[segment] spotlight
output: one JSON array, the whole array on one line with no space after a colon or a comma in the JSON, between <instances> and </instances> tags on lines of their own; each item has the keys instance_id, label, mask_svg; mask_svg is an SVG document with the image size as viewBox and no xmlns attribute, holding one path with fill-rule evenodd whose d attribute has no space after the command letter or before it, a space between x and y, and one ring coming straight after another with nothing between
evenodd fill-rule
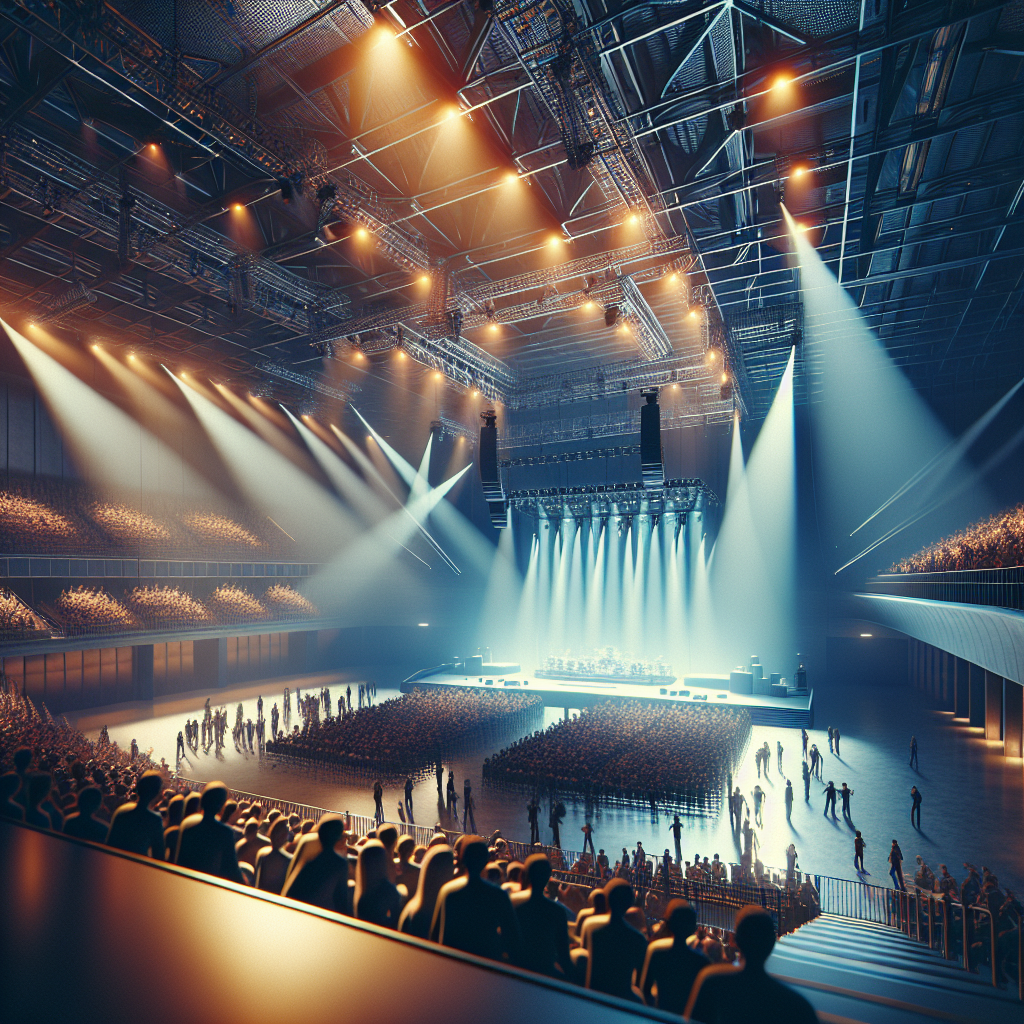
<instances>
[{"instance_id":1,"label":"spotlight","mask_svg":"<svg viewBox=\"0 0 1024 1024\"><path fill-rule=\"evenodd\" d=\"M405 352L400 350L398 353L398 358L401 360L405 360L407 357Z\"/></svg>"},{"instance_id":2,"label":"spotlight","mask_svg":"<svg viewBox=\"0 0 1024 1024\"><path fill-rule=\"evenodd\" d=\"M385 25L382 25L377 34L376 46L395 40L395 35L391 28Z\"/></svg>"},{"instance_id":3,"label":"spotlight","mask_svg":"<svg viewBox=\"0 0 1024 1024\"><path fill-rule=\"evenodd\" d=\"M367 239L369 234L366 228L360 227L355 230L354 234L355 238L361 241Z\"/></svg>"},{"instance_id":4,"label":"spotlight","mask_svg":"<svg viewBox=\"0 0 1024 1024\"><path fill-rule=\"evenodd\" d=\"M673 383L671 387L672 390L678 390L678 384L674 383Z\"/></svg>"},{"instance_id":5,"label":"spotlight","mask_svg":"<svg viewBox=\"0 0 1024 1024\"><path fill-rule=\"evenodd\" d=\"M712 349L709 349L707 355L707 361L713 363L717 356L716 350Z\"/></svg>"},{"instance_id":6,"label":"spotlight","mask_svg":"<svg viewBox=\"0 0 1024 1024\"><path fill-rule=\"evenodd\" d=\"M592 300L586 300L582 305L582 309L586 311L591 311L596 308L596 303Z\"/></svg>"},{"instance_id":7,"label":"spotlight","mask_svg":"<svg viewBox=\"0 0 1024 1024\"><path fill-rule=\"evenodd\" d=\"M160 149L156 143L149 143L148 149L151 153L155 153Z\"/></svg>"},{"instance_id":8,"label":"spotlight","mask_svg":"<svg viewBox=\"0 0 1024 1024\"><path fill-rule=\"evenodd\" d=\"M792 80L788 75L782 74L777 76L773 83L771 88L776 91L781 91L786 89L791 84Z\"/></svg>"},{"instance_id":9,"label":"spotlight","mask_svg":"<svg viewBox=\"0 0 1024 1024\"><path fill-rule=\"evenodd\" d=\"M430 281L429 275L423 274L418 279L420 284L425 285L429 285Z\"/></svg>"},{"instance_id":10,"label":"spotlight","mask_svg":"<svg viewBox=\"0 0 1024 1024\"><path fill-rule=\"evenodd\" d=\"M803 166L798 165L792 169L791 175L794 179L798 179L802 177L807 172L807 168Z\"/></svg>"},{"instance_id":11,"label":"spotlight","mask_svg":"<svg viewBox=\"0 0 1024 1024\"><path fill-rule=\"evenodd\" d=\"M435 379L441 379L443 375L440 371L435 371L434 376Z\"/></svg>"},{"instance_id":12,"label":"spotlight","mask_svg":"<svg viewBox=\"0 0 1024 1024\"><path fill-rule=\"evenodd\" d=\"M471 393L471 397L475 398L479 397L479 391L474 389Z\"/></svg>"},{"instance_id":13,"label":"spotlight","mask_svg":"<svg viewBox=\"0 0 1024 1024\"><path fill-rule=\"evenodd\" d=\"M517 182L519 179L518 173L511 171L505 175L505 182L511 184Z\"/></svg>"},{"instance_id":14,"label":"spotlight","mask_svg":"<svg viewBox=\"0 0 1024 1024\"><path fill-rule=\"evenodd\" d=\"M354 357L358 360L362 360L364 357L364 353L358 349L354 354Z\"/></svg>"},{"instance_id":15,"label":"spotlight","mask_svg":"<svg viewBox=\"0 0 1024 1024\"><path fill-rule=\"evenodd\" d=\"M489 326L489 331L493 334L497 334L499 330L498 324L492 322Z\"/></svg>"},{"instance_id":16,"label":"spotlight","mask_svg":"<svg viewBox=\"0 0 1024 1024\"><path fill-rule=\"evenodd\" d=\"M635 225L639 223L639 218L638 214L634 213L629 216L628 220L631 225Z\"/></svg>"},{"instance_id":17,"label":"spotlight","mask_svg":"<svg viewBox=\"0 0 1024 1024\"><path fill-rule=\"evenodd\" d=\"M679 277L678 273L672 272L669 276L670 283L674 283L678 282L678 277Z\"/></svg>"},{"instance_id":18,"label":"spotlight","mask_svg":"<svg viewBox=\"0 0 1024 1024\"><path fill-rule=\"evenodd\" d=\"M690 319L697 319L699 316L699 311L695 308L691 308L689 315Z\"/></svg>"},{"instance_id":19,"label":"spotlight","mask_svg":"<svg viewBox=\"0 0 1024 1024\"><path fill-rule=\"evenodd\" d=\"M563 243L563 239L558 236L551 236L548 243L550 247L556 248Z\"/></svg>"},{"instance_id":20,"label":"spotlight","mask_svg":"<svg viewBox=\"0 0 1024 1024\"><path fill-rule=\"evenodd\" d=\"M445 120L450 121L454 119L460 113L459 108L455 106L451 106L446 110L445 115Z\"/></svg>"},{"instance_id":21,"label":"spotlight","mask_svg":"<svg viewBox=\"0 0 1024 1024\"><path fill-rule=\"evenodd\" d=\"M239 213L245 211L245 206L241 203L234 203L231 208L233 212Z\"/></svg>"},{"instance_id":22,"label":"spotlight","mask_svg":"<svg viewBox=\"0 0 1024 1024\"><path fill-rule=\"evenodd\" d=\"M100 346L95 343L90 346L90 347L92 351L96 352L100 351Z\"/></svg>"},{"instance_id":23,"label":"spotlight","mask_svg":"<svg viewBox=\"0 0 1024 1024\"><path fill-rule=\"evenodd\" d=\"M722 383L727 383L729 378L727 372L723 371L720 378Z\"/></svg>"}]
</instances>

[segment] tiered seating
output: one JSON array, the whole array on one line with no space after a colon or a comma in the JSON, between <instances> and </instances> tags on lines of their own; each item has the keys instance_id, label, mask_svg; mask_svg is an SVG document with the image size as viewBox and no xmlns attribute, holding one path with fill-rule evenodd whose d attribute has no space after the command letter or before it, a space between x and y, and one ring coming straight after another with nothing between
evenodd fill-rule
<instances>
[{"instance_id":1,"label":"tiered seating","mask_svg":"<svg viewBox=\"0 0 1024 1024\"><path fill-rule=\"evenodd\" d=\"M848 1020L890 1022L894 1024L921 1024L937 1020L984 1021L993 1024L1019 1024L1021 1013L1015 986L1006 991L992 987L989 974L969 974L937 952L890 927L824 914L779 940L767 964L769 972L797 987L819 1012Z\"/></svg>"}]
</instances>

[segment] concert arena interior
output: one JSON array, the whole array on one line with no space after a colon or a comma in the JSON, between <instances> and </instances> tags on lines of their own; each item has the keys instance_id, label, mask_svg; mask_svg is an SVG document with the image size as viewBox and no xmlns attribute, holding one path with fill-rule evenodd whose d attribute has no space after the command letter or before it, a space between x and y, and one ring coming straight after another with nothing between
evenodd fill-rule
<instances>
[{"instance_id":1,"label":"concert arena interior","mask_svg":"<svg viewBox=\"0 0 1024 1024\"><path fill-rule=\"evenodd\" d=\"M9 1023L335 1019L476 1022L689 1020L713 1024L1004 1024L1024 1017L1024 0L3 0L0 18L0 1003Z\"/></svg>"}]
</instances>

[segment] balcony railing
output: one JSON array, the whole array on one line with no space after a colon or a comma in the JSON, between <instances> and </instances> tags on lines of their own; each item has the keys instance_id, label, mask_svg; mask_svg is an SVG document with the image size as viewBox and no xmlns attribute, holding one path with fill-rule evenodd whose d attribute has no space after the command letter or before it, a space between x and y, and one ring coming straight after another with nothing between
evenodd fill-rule
<instances>
[{"instance_id":1,"label":"balcony railing","mask_svg":"<svg viewBox=\"0 0 1024 1024\"><path fill-rule=\"evenodd\" d=\"M1024 566L1005 568L922 573L880 574L867 582L868 592L931 600L983 605L1019 610L1024 610Z\"/></svg>"}]
</instances>

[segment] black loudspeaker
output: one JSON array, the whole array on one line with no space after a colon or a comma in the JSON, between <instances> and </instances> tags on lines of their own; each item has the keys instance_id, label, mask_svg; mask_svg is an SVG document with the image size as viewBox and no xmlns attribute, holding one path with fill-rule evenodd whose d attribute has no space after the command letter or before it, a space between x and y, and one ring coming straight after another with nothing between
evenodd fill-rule
<instances>
[{"instance_id":1,"label":"black loudspeaker","mask_svg":"<svg viewBox=\"0 0 1024 1024\"><path fill-rule=\"evenodd\" d=\"M492 525L498 529L505 528L507 520L507 508L499 471L497 448L497 438L496 415L492 409L482 414L485 423L480 429L479 460L480 475L484 497L488 504Z\"/></svg>"},{"instance_id":2,"label":"black loudspeaker","mask_svg":"<svg viewBox=\"0 0 1024 1024\"><path fill-rule=\"evenodd\" d=\"M641 392L646 402L641 407L640 451L642 476L645 490L662 490L664 483L664 472L660 422L660 408L657 403L658 393L656 388Z\"/></svg>"}]
</instances>

